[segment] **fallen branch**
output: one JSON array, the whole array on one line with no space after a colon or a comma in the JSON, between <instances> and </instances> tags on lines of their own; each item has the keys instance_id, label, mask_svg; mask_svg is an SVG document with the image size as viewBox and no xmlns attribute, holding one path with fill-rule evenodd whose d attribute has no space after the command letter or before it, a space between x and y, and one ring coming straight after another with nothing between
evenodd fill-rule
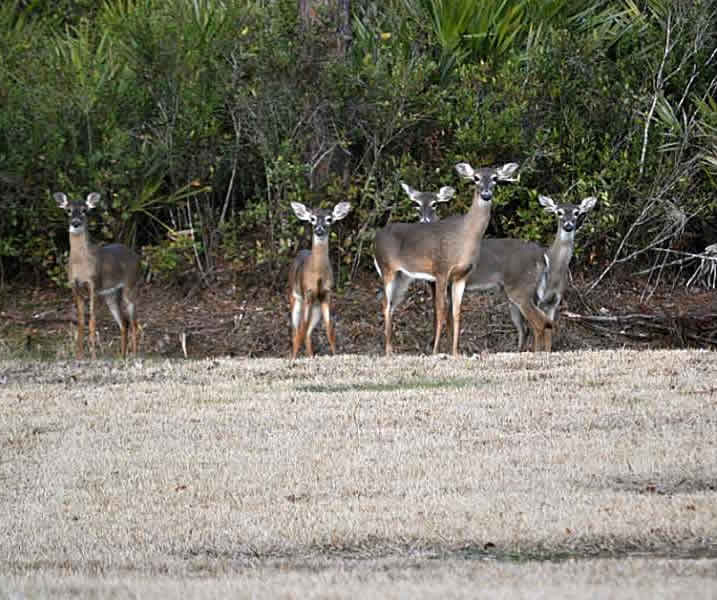
<instances>
[{"instance_id":1,"label":"fallen branch","mask_svg":"<svg viewBox=\"0 0 717 600\"><path fill-rule=\"evenodd\" d=\"M566 311L562 312L562 317L589 327L594 330L601 333L623 336L644 341L649 341L667 337L681 347L692 343L697 345L717 347L717 310L701 310L655 313L638 313L595 315L589 315Z\"/></svg>"}]
</instances>

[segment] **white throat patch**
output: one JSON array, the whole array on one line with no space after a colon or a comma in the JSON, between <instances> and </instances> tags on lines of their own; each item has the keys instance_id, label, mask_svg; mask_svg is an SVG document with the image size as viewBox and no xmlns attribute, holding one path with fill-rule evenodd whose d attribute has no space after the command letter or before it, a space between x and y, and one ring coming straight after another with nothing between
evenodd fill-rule
<instances>
[{"instance_id":1,"label":"white throat patch","mask_svg":"<svg viewBox=\"0 0 717 600\"><path fill-rule=\"evenodd\" d=\"M560 233L560 240L570 242L574 240L575 234L575 229L569 232L565 231L561 226Z\"/></svg>"}]
</instances>

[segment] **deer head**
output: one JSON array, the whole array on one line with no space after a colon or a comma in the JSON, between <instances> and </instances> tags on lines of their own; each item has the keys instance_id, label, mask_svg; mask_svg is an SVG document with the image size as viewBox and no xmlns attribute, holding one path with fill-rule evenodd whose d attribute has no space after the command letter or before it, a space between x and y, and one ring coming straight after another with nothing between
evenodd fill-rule
<instances>
[{"instance_id":1,"label":"deer head","mask_svg":"<svg viewBox=\"0 0 717 600\"><path fill-rule=\"evenodd\" d=\"M492 168L486 167L475 170L467 163L458 163L455 167L459 175L466 180L473 181L476 186L476 191L484 201L491 201L496 184L500 182L514 182L518 179L512 177L519 166L517 163L509 163L497 168Z\"/></svg>"},{"instance_id":2,"label":"deer head","mask_svg":"<svg viewBox=\"0 0 717 600\"><path fill-rule=\"evenodd\" d=\"M441 187L438 193L426 192L421 192L410 187L407 183L401 182L402 187L411 200L416 204L416 208L419 213L419 222L424 223L430 223L438 220L438 216L436 212L436 207L438 203L444 203L450 201L455 194L455 189L448 186Z\"/></svg>"},{"instance_id":3,"label":"deer head","mask_svg":"<svg viewBox=\"0 0 717 600\"><path fill-rule=\"evenodd\" d=\"M578 205L567 203L556 204L550 197L539 195L539 202L543 207L546 212L555 214L558 218L560 238L567 240L573 238L577 229L582 225L587 214L595 205L598 200L594 197L587 197Z\"/></svg>"},{"instance_id":4,"label":"deer head","mask_svg":"<svg viewBox=\"0 0 717 600\"><path fill-rule=\"evenodd\" d=\"M62 192L56 192L53 196L59 208L67 212L69 219L69 232L76 235L84 232L87 224L87 211L94 208L100 200L100 194L96 192L89 193L84 203L81 199L69 200L66 194Z\"/></svg>"},{"instance_id":5,"label":"deer head","mask_svg":"<svg viewBox=\"0 0 717 600\"><path fill-rule=\"evenodd\" d=\"M291 202L292 208L297 218L311 223L314 237L318 241L326 241L328 235L328 231L331 224L344 218L351 211L351 205L347 202L342 202L336 205L331 211L324 209L312 209L299 202Z\"/></svg>"}]
</instances>

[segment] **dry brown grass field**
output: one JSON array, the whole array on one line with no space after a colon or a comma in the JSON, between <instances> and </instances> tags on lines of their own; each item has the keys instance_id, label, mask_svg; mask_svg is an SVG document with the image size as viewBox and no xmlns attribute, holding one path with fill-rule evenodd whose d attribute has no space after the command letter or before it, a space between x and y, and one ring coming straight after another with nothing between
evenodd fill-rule
<instances>
[{"instance_id":1,"label":"dry brown grass field","mask_svg":"<svg viewBox=\"0 0 717 600\"><path fill-rule=\"evenodd\" d=\"M606 350L545 354L491 354L457 359L402 355L391 358L349 355L312 359L146 359L48 362L21 360L0 360L0 598L112 597L425 598L717 598L717 352Z\"/></svg>"}]
</instances>

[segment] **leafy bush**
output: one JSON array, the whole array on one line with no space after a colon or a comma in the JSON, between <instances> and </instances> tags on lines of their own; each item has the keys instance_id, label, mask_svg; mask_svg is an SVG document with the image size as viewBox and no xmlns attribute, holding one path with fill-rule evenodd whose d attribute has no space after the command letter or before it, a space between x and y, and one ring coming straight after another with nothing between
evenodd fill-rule
<instances>
[{"instance_id":1,"label":"leafy bush","mask_svg":"<svg viewBox=\"0 0 717 600\"><path fill-rule=\"evenodd\" d=\"M717 35L703 3L508 0L497 3L396 0L354 3L350 45L336 39L329 22L316 30L299 20L295 0L262 3L213 0L110 0L103 3L2 3L0 14L0 186L6 201L0 228L0 276L56 274L66 242L65 222L49 198L54 190L83 194L97 189L106 201L101 239L116 239L146 250L159 273L196 269L207 278L221 254L237 266L265 260L270 267L282 266L305 240L302 226L290 214L291 199L325 207L347 199L355 209L334 232L341 280L369 264L374 230L391 219L414 220L415 214L399 185L401 179L422 190L455 185L460 191L447 212L465 211L472 191L457 182L452 166L462 159L479 166L515 160L521 163L521 181L500 193L490 233L548 240L555 226L534 201L538 192L575 200L592 193L600 197L599 209L588 219L582 244L604 266L665 256L664 251L700 250L717 235L715 194ZM187 230L194 236L191 254L167 233Z\"/></svg>"}]
</instances>

